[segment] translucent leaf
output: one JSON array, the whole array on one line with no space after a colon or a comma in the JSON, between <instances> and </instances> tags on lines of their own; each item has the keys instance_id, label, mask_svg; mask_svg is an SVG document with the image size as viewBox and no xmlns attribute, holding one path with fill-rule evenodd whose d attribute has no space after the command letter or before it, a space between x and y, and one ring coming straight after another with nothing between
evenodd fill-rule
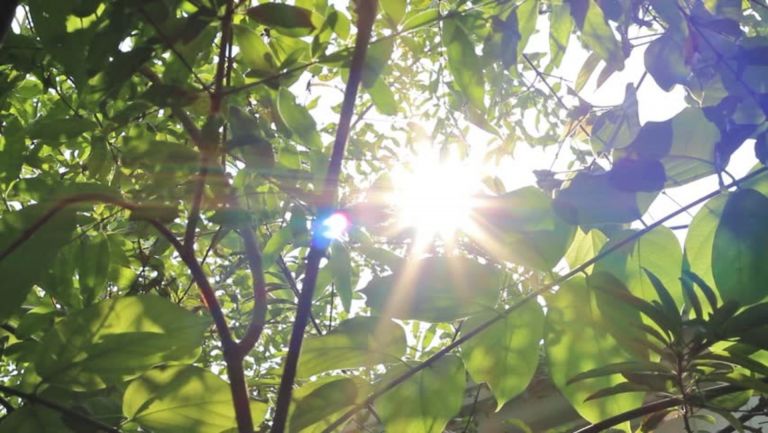
<instances>
[{"instance_id":1,"label":"translucent leaf","mask_svg":"<svg viewBox=\"0 0 768 433\"><path fill-rule=\"evenodd\" d=\"M557 293L548 299L547 322L545 343L551 376L557 387L583 417L593 423L638 407L643 401L643 396L638 394L621 394L609 399L585 401L587 397L602 389L608 388L624 381L623 377L619 375L604 376L575 383L569 385L568 381L579 373L610 364L629 360L606 330L591 294L582 277L575 277L561 287ZM629 431L628 423L619 428Z\"/></svg>"},{"instance_id":2,"label":"translucent leaf","mask_svg":"<svg viewBox=\"0 0 768 433\"><path fill-rule=\"evenodd\" d=\"M274 73L276 67L274 57L268 45L264 42L259 34L244 25L236 24L233 27L234 38L236 38L240 55L245 63L260 76L266 77Z\"/></svg>"},{"instance_id":3,"label":"translucent leaf","mask_svg":"<svg viewBox=\"0 0 768 433\"><path fill-rule=\"evenodd\" d=\"M285 4L268 2L249 8L246 12L249 17L255 21L268 27L284 35L296 37L306 36L311 34L322 25L323 19L320 15L308 9L296 6Z\"/></svg>"},{"instance_id":4,"label":"translucent leaf","mask_svg":"<svg viewBox=\"0 0 768 433\"><path fill-rule=\"evenodd\" d=\"M307 377L326 371L347 368L355 368L387 363L397 362L405 354L406 346L405 333L401 326L389 320L376 317L369 317L359 316L341 322L338 327L323 336L310 337L304 342L299 360L298 377Z\"/></svg>"},{"instance_id":5,"label":"translucent leaf","mask_svg":"<svg viewBox=\"0 0 768 433\"><path fill-rule=\"evenodd\" d=\"M378 314L388 317L436 322L449 321L491 310L495 306L501 286L500 273L494 268L464 257L430 257L425 259L414 261L398 269L396 273L383 277L374 277L362 291L367 299L367 305Z\"/></svg>"},{"instance_id":6,"label":"translucent leaf","mask_svg":"<svg viewBox=\"0 0 768 433\"><path fill-rule=\"evenodd\" d=\"M353 269L350 254L347 248L337 243L332 246L332 251L327 266L333 276L334 285L340 299L343 307L346 312L350 311L353 293L352 277Z\"/></svg>"},{"instance_id":7,"label":"translucent leaf","mask_svg":"<svg viewBox=\"0 0 768 433\"><path fill-rule=\"evenodd\" d=\"M334 421L347 409L359 402L367 396L369 385L357 377L326 377L314 382L309 382L294 391L293 396L294 402L289 419L288 433L319 433Z\"/></svg>"},{"instance_id":8,"label":"translucent leaf","mask_svg":"<svg viewBox=\"0 0 768 433\"><path fill-rule=\"evenodd\" d=\"M447 424L461 409L466 385L465 372L460 358L449 354L427 368L422 370L375 401L375 409L380 416L387 431L417 433L442 433ZM384 384L406 369L400 368L392 371L383 380Z\"/></svg>"},{"instance_id":9,"label":"translucent leaf","mask_svg":"<svg viewBox=\"0 0 768 433\"><path fill-rule=\"evenodd\" d=\"M679 278L681 274L682 262L682 250L680 244L675 235L670 229L662 226L654 229L612 253L595 266L596 271L602 271L609 272L622 281L632 294L647 301L660 300L652 282L645 270L652 272L668 290L677 305L682 305L683 301L682 287ZM604 248L611 248L615 244L632 235L634 231L623 231L615 234L613 238Z\"/></svg>"},{"instance_id":10,"label":"translucent leaf","mask_svg":"<svg viewBox=\"0 0 768 433\"><path fill-rule=\"evenodd\" d=\"M579 172L564 187L555 199L554 206L560 216L571 224L590 225L605 223L624 223L634 221L642 215L654 196L643 193L636 193L620 190L614 186L608 174L593 174L585 172Z\"/></svg>"},{"instance_id":11,"label":"translucent leaf","mask_svg":"<svg viewBox=\"0 0 768 433\"><path fill-rule=\"evenodd\" d=\"M714 237L711 260L713 276L719 291L724 300L734 300L742 304L750 304L766 297L765 284L768 279L768 251L766 247L768 243L768 198L753 189L742 189L729 195Z\"/></svg>"},{"instance_id":12,"label":"translucent leaf","mask_svg":"<svg viewBox=\"0 0 768 433\"><path fill-rule=\"evenodd\" d=\"M557 7L552 8L549 15L550 27L549 41L551 62L547 65L546 70L550 71L554 68L559 66L566 51L574 24L573 20L570 14L569 6L567 3Z\"/></svg>"},{"instance_id":13,"label":"translucent leaf","mask_svg":"<svg viewBox=\"0 0 768 433\"><path fill-rule=\"evenodd\" d=\"M576 26L581 31L581 40L586 47L597 54L600 58L608 63L614 63L618 65L619 70L623 68L624 56L618 41L617 41L611 28L606 20L602 10L595 0L570 0L569 3L572 16Z\"/></svg>"},{"instance_id":14,"label":"translucent leaf","mask_svg":"<svg viewBox=\"0 0 768 433\"><path fill-rule=\"evenodd\" d=\"M455 20L445 20L442 26L442 35L443 43L446 48L448 67L458 87L470 103L476 108L484 112L485 108L484 98L485 82L483 72L482 63L475 51L475 47L463 27Z\"/></svg>"},{"instance_id":15,"label":"translucent leaf","mask_svg":"<svg viewBox=\"0 0 768 433\"><path fill-rule=\"evenodd\" d=\"M281 118L290 131L297 136L297 140L302 144L311 148L318 149L322 148L322 142L314 119L306 108L297 103L293 94L288 88L282 87L278 90L277 107Z\"/></svg>"},{"instance_id":16,"label":"translucent leaf","mask_svg":"<svg viewBox=\"0 0 768 433\"><path fill-rule=\"evenodd\" d=\"M236 428L235 414L230 387L224 380L207 370L196 365L162 367L151 370L130 383L125 392L123 399L123 413L127 418L156 433L206 433L221 432ZM261 422L266 412L267 404L255 401L251 401L251 414L256 425Z\"/></svg>"},{"instance_id":17,"label":"translucent leaf","mask_svg":"<svg viewBox=\"0 0 768 433\"><path fill-rule=\"evenodd\" d=\"M517 264L543 270L549 270L558 263L565 253L572 238L575 229L564 221L554 212L552 199L542 191L534 187L527 187L498 196L486 198L475 207L473 218L483 234L477 241L481 247L497 258Z\"/></svg>"},{"instance_id":18,"label":"translucent leaf","mask_svg":"<svg viewBox=\"0 0 768 433\"><path fill-rule=\"evenodd\" d=\"M606 243L608 239L602 232L596 229L592 229L585 233L582 229L577 229L574 239L565 255L565 258L570 268L574 269L596 256ZM595 266L591 265L584 269L589 274Z\"/></svg>"},{"instance_id":19,"label":"translucent leaf","mask_svg":"<svg viewBox=\"0 0 768 433\"><path fill-rule=\"evenodd\" d=\"M660 37L651 42L645 52L645 64L648 71L661 89L669 91L677 84L685 84L691 72L689 67L685 61L684 44L683 35L677 33L673 30L669 30Z\"/></svg>"},{"instance_id":20,"label":"translucent leaf","mask_svg":"<svg viewBox=\"0 0 768 433\"><path fill-rule=\"evenodd\" d=\"M497 401L497 409L526 389L538 366L540 341L543 337L544 315L540 306L535 302L528 302L516 311L510 314L468 341L461 346L461 356L469 373L475 382L486 382ZM461 329L469 331L493 317L493 313L470 317L463 324Z\"/></svg>"},{"instance_id":21,"label":"translucent leaf","mask_svg":"<svg viewBox=\"0 0 768 433\"><path fill-rule=\"evenodd\" d=\"M109 384L118 383L161 363L190 362L198 356L204 334L210 325L209 319L186 310L161 297L148 295L108 299L85 309L72 313L60 321L42 337L41 344L46 349L37 354L35 365L37 372L46 382L75 390L93 390L102 388Z\"/></svg>"},{"instance_id":22,"label":"translucent leaf","mask_svg":"<svg viewBox=\"0 0 768 433\"><path fill-rule=\"evenodd\" d=\"M396 24L400 23L405 15L407 0L380 0L380 4L382 9L392 20Z\"/></svg>"}]
</instances>

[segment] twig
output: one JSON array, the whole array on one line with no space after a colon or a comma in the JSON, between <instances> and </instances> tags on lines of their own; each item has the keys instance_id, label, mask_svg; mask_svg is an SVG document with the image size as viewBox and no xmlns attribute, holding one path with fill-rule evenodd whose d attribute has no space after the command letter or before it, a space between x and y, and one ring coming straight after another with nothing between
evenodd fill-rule
<instances>
[{"instance_id":1,"label":"twig","mask_svg":"<svg viewBox=\"0 0 768 433\"><path fill-rule=\"evenodd\" d=\"M300 292L298 288L298 285L295 280L282 255L278 255L277 260L277 264L288 283L290 288L297 298L300 296ZM312 313L310 311L310 320L315 330L320 336L323 332L317 321Z\"/></svg>"},{"instance_id":2,"label":"twig","mask_svg":"<svg viewBox=\"0 0 768 433\"><path fill-rule=\"evenodd\" d=\"M323 218L329 214L337 199L339 178L344 153L350 130L351 119L354 114L354 107L359 85L361 81L365 57L370 40L377 7L377 0L359 0L358 5L357 34L346 87L334 143L328 169L318 203L318 218L313 232L310 250L307 256L307 265L302 290L299 297L296 315L279 389L274 419L271 433L284 433L298 362L306 325L308 321L321 260L324 256L330 241L324 238L322 224Z\"/></svg>"},{"instance_id":3,"label":"twig","mask_svg":"<svg viewBox=\"0 0 768 433\"><path fill-rule=\"evenodd\" d=\"M529 302L553 288L562 284L571 278L583 272L591 266L623 247L634 241L673 218L721 194L724 189L717 189L670 213L646 227L602 250L598 254L555 280L528 294L499 314L466 333L422 362L388 383L383 385L364 400L350 409L323 430L322 433L331 433L356 413L364 408L389 391L405 381L420 371L428 367L464 343ZM767 167L762 167L740 178L741 183L765 173L768 169ZM736 183L730 183L726 188L734 187Z\"/></svg>"},{"instance_id":4,"label":"twig","mask_svg":"<svg viewBox=\"0 0 768 433\"><path fill-rule=\"evenodd\" d=\"M24 392L4 385L0 385L0 392L18 397L26 401L38 404L46 407L67 416L75 418L93 427L98 431L102 431L112 433L120 433L120 429L81 413L75 410L55 402L31 393Z\"/></svg>"},{"instance_id":5,"label":"twig","mask_svg":"<svg viewBox=\"0 0 768 433\"><path fill-rule=\"evenodd\" d=\"M764 414L766 409L768 409L768 399L764 398L760 398L757 404L753 407L747 412L738 417L738 421L743 424L749 421L753 418ZM732 433L736 431L736 427L732 425L728 425L717 432L718 433Z\"/></svg>"}]
</instances>

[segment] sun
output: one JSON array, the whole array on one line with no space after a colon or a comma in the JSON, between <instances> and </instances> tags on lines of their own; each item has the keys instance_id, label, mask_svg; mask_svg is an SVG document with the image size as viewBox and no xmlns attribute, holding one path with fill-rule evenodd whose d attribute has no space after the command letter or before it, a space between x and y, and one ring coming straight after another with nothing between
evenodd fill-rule
<instances>
[{"instance_id":1,"label":"sun","mask_svg":"<svg viewBox=\"0 0 768 433\"><path fill-rule=\"evenodd\" d=\"M391 201L395 211L397 225L401 228L409 228L414 230L417 241L426 242L439 238L447 242L453 240L459 232L466 231L472 223L471 216L477 200L477 195L481 192L483 171L482 166L477 160L468 158L461 159L452 154L442 155L439 150L431 148L410 156L399 166L393 169L391 175L393 190Z\"/></svg>"}]
</instances>

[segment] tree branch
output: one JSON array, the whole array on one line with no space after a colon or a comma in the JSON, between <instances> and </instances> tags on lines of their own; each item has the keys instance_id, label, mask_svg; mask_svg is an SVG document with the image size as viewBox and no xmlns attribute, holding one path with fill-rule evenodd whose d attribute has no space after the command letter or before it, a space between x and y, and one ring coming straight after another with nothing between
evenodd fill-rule
<instances>
[{"instance_id":1,"label":"tree branch","mask_svg":"<svg viewBox=\"0 0 768 433\"><path fill-rule=\"evenodd\" d=\"M271 433L283 433L286 423L298 364L298 360L303 340L305 328L309 318L320 262L324 256L330 241L324 238L322 232L322 221L330 214L337 199L339 179L343 157L348 137L359 85L361 81L366 52L371 38L372 29L376 16L377 0L359 0L358 5L357 34L350 67L350 71L341 108L338 126L327 173L318 204L318 215L313 232L310 250L307 256L307 266L301 292L298 301L297 310L278 394L275 414Z\"/></svg>"},{"instance_id":2,"label":"tree branch","mask_svg":"<svg viewBox=\"0 0 768 433\"><path fill-rule=\"evenodd\" d=\"M34 394L24 392L4 385L0 385L0 392L18 397L26 401L38 404L70 417L75 418L90 425L99 431L114 433L120 433L120 429L90 417L75 410L44 398Z\"/></svg>"},{"instance_id":3,"label":"tree branch","mask_svg":"<svg viewBox=\"0 0 768 433\"><path fill-rule=\"evenodd\" d=\"M726 185L724 189L717 189L670 213L641 230L602 250L598 254L555 280L528 294L496 316L466 333L422 362L388 383L383 385L363 401L353 407L322 431L324 433L331 433L355 414L389 391L405 381L420 371L428 367L464 343L529 302L553 288L562 284L571 278L583 272L591 266L623 247L636 240L668 221L709 200L721 194L725 189L734 187L741 183L763 174L768 171L768 167L763 167L746 175L738 181Z\"/></svg>"}]
</instances>

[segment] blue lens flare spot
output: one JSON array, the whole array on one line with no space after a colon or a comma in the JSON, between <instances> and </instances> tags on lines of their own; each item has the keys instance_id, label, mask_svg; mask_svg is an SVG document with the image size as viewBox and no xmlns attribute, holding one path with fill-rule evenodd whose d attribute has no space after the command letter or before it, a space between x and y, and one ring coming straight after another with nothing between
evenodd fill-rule
<instances>
[{"instance_id":1,"label":"blue lens flare spot","mask_svg":"<svg viewBox=\"0 0 768 433\"><path fill-rule=\"evenodd\" d=\"M324 238L332 240L340 238L346 231L350 224L349 218L343 212L335 212L325 219L322 223L322 229L321 233Z\"/></svg>"}]
</instances>

